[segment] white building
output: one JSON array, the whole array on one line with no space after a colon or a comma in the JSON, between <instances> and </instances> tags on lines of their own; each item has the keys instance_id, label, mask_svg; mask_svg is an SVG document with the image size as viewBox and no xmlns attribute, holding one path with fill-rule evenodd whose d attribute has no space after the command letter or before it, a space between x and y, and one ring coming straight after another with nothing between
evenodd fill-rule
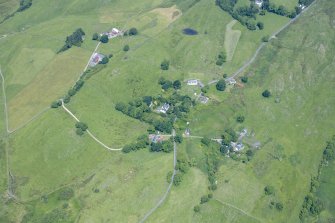
<instances>
[{"instance_id":1,"label":"white building","mask_svg":"<svg viewBox=\"0 0 335 223\"><path fill-rule=\"evenodd\" d=\"M255 4L259 7L261 8L263 3L263 1L261 0L255 0Z\"/></svg>"},{"instance_id":2,"label":"white building","mask_svg":"<svg viewBox=\"0 0 335 223\"><path fill-rule=\"evenodd\" d=\"M197 86L199 82L197 81L199 80L188 80L187 83L187 85L192 86Z\"/></svg>"},{"instance_id":3,"label":"white building","mask_svg":"<svg viewBox=\"0 0 335 223\"><path fill-rule=\"evenodd\" d=\"M232 146L234 152L238 152L243 150L244 149L244 145L241 143L239 143L231 142L231 146Z\"/></svg>"},{"instance_id":4,"label":"white building","mask_svg":"<svg viewBox=\"0 0 335 223\"><path fill-rule=\"evenodd\" d=\"M233 78L229 78L225 81L230 85L235 85L237 83L235 79Z\"/></svg>"},{"instance_id":5,"label":"white building","mask_svg":"<svg viewBox=\"0 0 335 223\"><path fill-rule=\"evenodd\" d=\"M158 112L166 114L170 107L171 106L167 103L164 104L156 110L158 111Z\"/></svg>"},{"instance_id":6,"label":"white building","mask_svg":"<svg viewBox=\"0 0 335 223\"><path fill-rule=\"evenodd\" d=\"M116 37L124 35L122 34L124 33L116 28L113 28L111 31L105 32L101 34L100 35L100 36L105 35L107 35L109 39L115 38Z\"/></svg>"},{"instance_id":7,"label":"white building","mask_svg":"<svg viewBox=\"0 0 335 223\"><path fill-rule=\"evenodd\" d=\"M94 53L91 58L89 64L89 66L93 67L97 65L98 64L100 63L105 56L101 54L97 53Z\"/></svg>"}]
</instances>

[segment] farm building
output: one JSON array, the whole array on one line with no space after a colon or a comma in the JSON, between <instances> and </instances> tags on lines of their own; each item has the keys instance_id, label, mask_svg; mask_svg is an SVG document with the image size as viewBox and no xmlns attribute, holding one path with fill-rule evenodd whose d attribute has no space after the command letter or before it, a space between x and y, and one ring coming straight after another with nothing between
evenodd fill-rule
<instances>
[{"instance_id":1,"label":"farm building","mask_svg":"<svg viewBox=\"0 0 335 223\"><path fill-rule=\"evenodd\" d=\"M262 7L263 3L263 1L261 0L256 0L255 3L258 7Z\"/></svg>"},{"instance_id":2,"label":"farm building","mask_svg":"<svg viewBox=\"0 0 335 223\"><path fill-rule=\"evenodd\" d=\"M187 83L187 85L192 86L197 86L198 84L198 80L188 80Z\"/></svg>"},{"instance_id":3,"label":"farm building","mask_svg":"<svg viewBox=\"0 0 335 223\"><path fill-rule=\"evenodd\" d=\"M169 110L170 106L168 103L166 103L164 104L156 110L158 111L158 112L166 114L167 111Z\"/></svg>"},{"instance_id":4,"label":"farm building","mask_svg":"<svg viewBox=\"0 0 335 223\"><path fill-rule=\"evenodd\" d=\"M238 152L243 150L244 149L244 145L241 143L239 143L231 142L231 145L233 149L233 151Z\"/></svg>"},{"instance_id":5,"label":"farm building","mask_svg":"<svg viewBox=\"0 0 335 223\"><path fill-rule=\"evenodd\" d=\"M235 85L237 83L235 79L233 78L229 78L225 81L230 85Z\"/></svg>"},{"instance_id":6,"label":"farm building","mask_svg":"<svg viewBox=\"0 0 335 223\"><path fill-rule=\"evenodd\" d=\"M162 136L161 135L151 134L149 136L149 141L153 143L159 143L163 141L164 140Z\"/></svg>"},{"instance_id":7,"label":"farm building","mask_svg":"<svg viewBox=\"0 0 335 223\"><path fill-rule=\"evenodd\" d=\"M186 136L190 136L191 133L189 128L188 127L185 131L184 135Z\"/></svg>"},{"instance_id":8,"label":"farm building","mask_svg":"<svg viewBox=\"0 0 335 223\"><path fill-rule=\"evenodd\" d=\"M105 32L101 34L101 36L103 35L107 35L109 39L115 38L116 37L124 35L122 34L124 33L116 28L113 28L111 31Z\"/></svg>"},{"instance_id":9,"label":"farm building","mask_svg":"<svg viewBox=\"0 0 335 223\"><path fill-rule=\"evenodd\" d=\"M89 66L93 67L97 65L98 63L102 61L102 60L105 56L101 54L97 53L94 53L91 58L89 64Z\"/></svg>"},{"instance_id":10,"label":"farm building","mask_svg":"<svg viewBox=\"0 0 335 223\"><path fill-rule=\"evenodd\" d=\"M201 94L198 99L201 103L206 104L209 100L209 98Z\"/></svg>"}]
</instances>

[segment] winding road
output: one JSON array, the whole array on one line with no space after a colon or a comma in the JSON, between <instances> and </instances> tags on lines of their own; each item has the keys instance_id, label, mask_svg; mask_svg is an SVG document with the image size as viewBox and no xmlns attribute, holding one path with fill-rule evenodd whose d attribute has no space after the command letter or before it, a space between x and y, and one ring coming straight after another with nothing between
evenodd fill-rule
<instances>
[{"instance_id":1,"label":"winding road","mask_svg":"<svg viewBox=\"0 0 335 223\"><path fill-rule=\"evenodd\" d=\"M233 74L229 77L227 77L227 79L234 78L240 74L255 61L261 50L263 49L266 44L265 42L262 42L255 52L251 59L248 61L240 68ZM293 23L304 13L313 5L319 0L315 0L312 4L307 7L299 14L294 18L292 19L282 27L280 29L273 33L270 39L276 38L276 36L288 27ZM209 82L208 81L208 85L211 85L216 83L220 80L213 80Z\"/></svg>"}]
</instances>

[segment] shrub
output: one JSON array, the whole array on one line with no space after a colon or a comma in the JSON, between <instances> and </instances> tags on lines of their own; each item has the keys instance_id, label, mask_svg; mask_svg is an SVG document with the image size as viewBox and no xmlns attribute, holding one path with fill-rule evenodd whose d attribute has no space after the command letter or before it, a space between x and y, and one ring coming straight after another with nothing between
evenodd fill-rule
<instances>
[{"instance_id":1,"label":"shrub","mask_svg":"<svg viewBox=\"0 0 335 223\"><path fill-rule=\"evenodd\" d=\"M107 64L109 61L108 57L104 57L99 63L100 64Z\"/></svg>"},{"instance_id":2,"label":"shrub","mask_svg":"<svg viewBox=\"0 0 335 223\"><path fill-rule=\"evenodd\" d=\"M174 172L170 171L167 173L166 179L168 183L171 183L171 181L173 173Z\"/></svg>"},{"instance_id":3,"label":"shrub","mask_svg":"<svg viewBox=\"0 0 335 223\"><path fill-rule=\"evenodd\" d=\"M128 34L129 36L133 36L138 34L138 30L137 29L133 27L134 28L129 29Z\"/></svg>"},{"instance_id":4,"label":"shrub","mask_svg":"<svg viewBox=\"0 0 335 223\"><path fill-rule=\"evenodd\" d=\"M165 59L165 60L162 61L161 66L161 70L168 70L169 68L170 62L169 61Z\"/></svg>"},{"instance_id":5,"label":"shrub","mask_svg":"<svg viewBox=\"0 0 335 223\"><path fill-rule=\"evenodd\" d=\"M241 76L241 80L243 83L247 83L248 81L248 77L247 76L243 76L242 78Z\"/></svg>"},{"instance_id":6,"label":"shrub","mask_svg":"<svg viewBox=\"0 0 335 223\"><path fill-rule=\"evenodd\" d=\"M266 98L270 97L271 95L270 91L268 90L266 90L262 92L262 96Z\"/></svg>"},{"instance_id":7,"label":"shrub","mask_svg":"<svg viewBox=\"0 0 335 223\"><path fill-rule=\"evenodd\" d=\"M264 191L266 195L270 195L274 194L274 187L270 186L266 186L264 189Z\"/></svg>"},{"instance_id":8,"label":"shrub","mask_svg":"<svg viewBox=\"0 0 335 223\"><path fill-rule=\"evenodd\" d=\"M178 134L172 139L177 143L182 143L183 139L182 135Z\"/></svg>"},{"instance_id":9,"label":"shrub","mask_svg":"<svg viewBox=\"0 0 335 223\"><path fill-rule=\"evenodd\" d=\"M94 33L92 37L92 40L99 40L99 34L98 33Z\"/></svg>"},{"instance_id":10,"label":"shrub","mask_svg":"<svg viewBox=\"0 0 335 223\"><path fill-rule=\"evenodd\" d=\"M82 130L82 131L86 131L88 128L87 124L86 124L82 122L77 122L75 125L75 127Z\"/></svg>"},{"instance_id":11,"label":"shrub","mask_svg":"<svg viewBox=\"0 0 335 223\"><path fill-rule=\"evenodd\" d=\"M108 55L108 58L112 58L113 56L112 52L111 54Z\"/></svg>"},{"instance_id":12,"label":"shrub","mask_svg":"<svg viewBox=\"0 0 335 223\"><path fill-rule=\"evenodd\" d=\"M265 29L264 28L264 24L262 22L258 22L257 25L257 27L261 30Z\"/></svg>"},{"instance_id":13,"label":"shrub","mask_svg":"<svg viewBox=\"0 0 335 223\"><path fill-rule=\"evenodd\" d=\"M177 80L173 82L173 86L175 90L176 89L177 91L177 89L181 89L181 82L178 80Z\"/></svg>"},{"instance_id":14,"label":"shrub","mask_svg":"<svg viewBox=\"0 0 335 223\"><path fill-rule=\"evenodd\" d=\"M205 195L201 197L200 203L202 204L208 202L210 200L208 196L209 195Z\"/></svg>"},{"instance_id":15,"label":"shrub","mask_svg":"<svg viewBox=\"0 0 335 223\"><path fill-rule=\"evenodd\" d=\"M85 133L84 132L82 129L78 128L76 130L76 134L80 136L81 136Z\"/></svg>"},{"instance_id":16,"label":"shrub","mask_svg":"<svg viewBox=\"0 0 335 223\"><path fill-rule=\"evenodd\" d=\"M179 186L182 181L182 174L180 173L178 173L174 176L173 183L175 186Z\"/></svg>"},{"instance_id":17,"label":"shrub","mask_svg":"<svg viewBox=\"0 0 335 223\"><path fill-rule=\"evenodd\" d=\"M266 36L262 37L262 42L268 42L269 40L269 36Z\"/></svg>"},{"instance_id":18,"label":"shrub","mask_svg":"<svg viewBox=\"0 0 335 223\"><path fill-rule=\"evenodd\" d=\"M65 188L61 190L58 196L58 200L67 200L71 199L74 195L74 190L71 188Z\"/></svg>"},{"instance_id":19,"label":"shrub","mask_svg":"<svg viewBox=\"0 0 335 223\"><path fill-rule=\"evenodd\" d=\"M198 205L194 206L193 210L195 211L193 212L200 212L200 207L201 206Z\"/></svg>"},{"instance_id":20,"label":"shrub","mask_svg":"<svg viewBox=\"0 0 335 223\"><path fill-rule=\"evenodd\" d=\"M212 140L207 137L205 137L201 139L201 143L207 146L209 146L211 141Z\"/></svg>"},{"instance_id":21,"label":"shrub","mask_svg":"<svg viewBox=\"0 0 335 223\"><path fill-rule=\"evenodd\" d=\"M277 202L279 203L276 203L276 209L280 211L284 210L283 209L283 204L281 202Z\"/></svg>"},{"instance_id":22,"label":"shrub","mask_svg":"<svg viewBox=\"0 0 335 223\"><path fill-rule=\"evenodd\" d=\"M123 48L123 51L127 52L127 50L128 52L130 48L129 45L125 45Z\"/></svg>"},{"instance_id":23,"label":"shrub","mask_svg":"<svg viewBox=\"0 0 335 223\"><path fill-rule=\"evenodd\" d=\"M245 117L241 115L237 117L236 120L237 122L242 123L244 122L245 118Z\"/></svg>"}]
</instances>

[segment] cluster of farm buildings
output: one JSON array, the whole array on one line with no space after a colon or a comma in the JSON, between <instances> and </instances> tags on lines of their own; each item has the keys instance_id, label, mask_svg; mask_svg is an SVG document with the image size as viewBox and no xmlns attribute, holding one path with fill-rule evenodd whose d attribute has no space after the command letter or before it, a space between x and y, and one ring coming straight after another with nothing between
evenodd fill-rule
<instances>
[{"instance_id":1,"label":"cluster of farm buildings","mask_svg":"<svg viewBox=\"0 0 335 223\"><path fill-rule=\"evenodd\" d=\"M93 67L100 63L103 59L106 56L100 53L94 52L92 56L91 57L89 64L90 67ZM120 36L123 36L124 34L124 32L116 28L112 28L112 30L105 32L101 33L100 36L100 37L105 35L109 37L107 38L110 39Z\"/></svg>"}]
</instances>

